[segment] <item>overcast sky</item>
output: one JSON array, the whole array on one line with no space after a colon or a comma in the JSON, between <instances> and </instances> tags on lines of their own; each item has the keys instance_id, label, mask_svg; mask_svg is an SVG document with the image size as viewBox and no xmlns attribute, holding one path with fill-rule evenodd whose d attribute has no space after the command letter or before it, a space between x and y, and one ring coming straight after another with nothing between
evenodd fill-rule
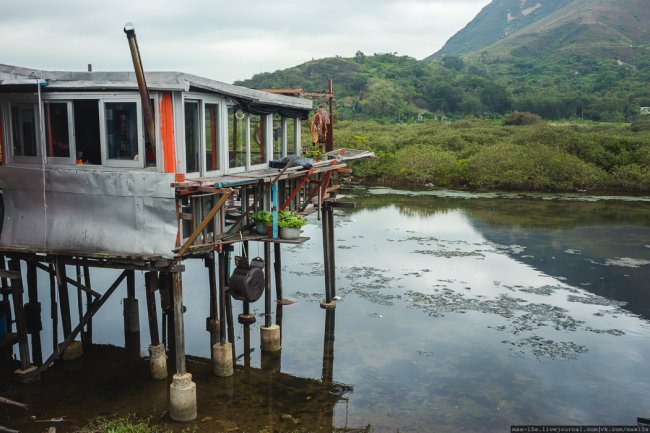
<instances>
[{"instance_id":1,"label":"overcast sky","mask_svg":"<svg viewBox=\"0 0 650 433\"><path fill-rule=\"evenodd\" d=\"M132 70L132 65L126 39L122 29L126 22L134 23L145 70L173 70L186 72L226 82L249 78L257 72L269 72L297 65L313 59L336 56L352 57L358 49L367 54L393 52L421 59L437 51L449 37L466 25L491 0L330 0L326 1L270 0L150 0L0 0L0 63L43 69L83 70L92 62L94 70Z\"/></svg>"}]
</instances>

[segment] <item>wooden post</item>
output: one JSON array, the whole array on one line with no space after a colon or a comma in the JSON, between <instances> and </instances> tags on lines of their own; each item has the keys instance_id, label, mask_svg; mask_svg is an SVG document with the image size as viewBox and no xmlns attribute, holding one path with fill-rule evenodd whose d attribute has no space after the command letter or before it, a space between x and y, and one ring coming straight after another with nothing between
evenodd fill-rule
<instances>
[{"instance_id":1,"label":"wooden post","mask_svg":"<svg viewBox=\"0 0 650 433\"><path fill-rule=\"evenodd\" d=\"M331 152L334 148L333 125L334 121L333 104L333 83L331 79L328 82L329 104L330 121L328 126L328 130L326 148L326 152Z\"/></svg>"},{"instance_id":2,"label":"wooden post","mask_svg":"<svg viewBox=\"0 0 650 433\"><path fill-rule=\"evenodd\" d=\"M265 326L267 328L272 326L272 315L271 298L272 300L270 284L271 264L270 242L264 242L264 249L265 271Z\"/></svg>"},{"instance_id":3,"label":"wooden post","mask_svg":"<svg viewBox=\"0 0 650 433\"><path fill-rule=\"evenodd\" d=\"M330 291L330 295L333 299L336 295L336 284L335 277L336 273L335 254L334 222L334 218L333 209L328 202L325 207L327 210L329 230L329 277L330 281L329 285Z\"/></svg>"},{"instance_id":4,"label":"wooden post","mask_svg":"<svg viewBox=\"0 0 650 433\"><path fill-rule=\"evenodd\" d=\"M145 289L146 295L149 327L151 346L158 346L160 342L155 295L158 284L158 273L154 271L145 273Z\"/></svg>"},{"instance_id":5,"label":"wooden post","mask_svg":"<svg viewBox=\"0 0 650 433\"><path fill-rule=\"evenodd\" d=\"M184 329L183 308L182 277L182 272L174 270L171 274L172 281L173 303L174 329L175 354L176 368L177 374L181 375L186 373L185 352Z\"/></svg>"},{"instance_id":6,"label":"wooden post","mask_svg":"<svg viewBox=\"0 0 650 433\"><path fill-rule=\"evenodd\" d=\"M281 243L274 243L274 271L276 291L276 298L277 302L281 302L283 299L282 274L281 253Z\"/></svg>"},{"instance_id":7,"label":"wooden post","mask_svg":"<svg viewBox=\"0 0 650 433\"><path fill-rule=\"evenodd\" d=\"M209 311L209 316L207 320L207 328L210 334L210 351L212 354L212 347L216 344L219 339L216 330L216 324L218 323L221 325L217 314L219 310L219 303L218 301L220 294L216 279L216 264L214 252L210 252L205 259L205 266L208 270L209 284L209 300L210 304Z\"/></svg>"},{"instance_id":8,"label":"wooden post","mask_svg":"<svg viewBox=\"0 0 650 433\"><path fill-rule=\"evenodd\" d=\"M42 352L40 332L42 328L41 319L41 305L38 301L37 278L37 272L36 263L29 261L31 262L27 262L27 274L28 296L29 301L28 305L30 317L29 318L29 332L31 336L33 363L36 365L41 365L43 361L42 358Z\"/></svg>"},{"instance_id":9,"label":"wooden post","mask_svg":"<svg viewBox=\"0 0 650 433\"><path fill-rule=\"evenodd\" d=\"M328 222L328 215L329 207L322 207L322 219L321 223L322 227L323 243L323 250L325 285L325 302L330 305L333 297L331 293L330 286L330 280L329 276L330 272L330 267L331 265L329 260L330 256L330 244L329 246L330 238L330 226Z\"/></svg>"},{"instance_id":10,"label":"wooden post","mask_svg":"<svg viewBox=\"0 0 650 433\"><path fill-rule=\"evenodd\" d=\"M14 314L18 336L19 349L21 369L26 371L30 366L30 357L26 327L23 308L23 287L21 278L11 280L11 286L12 298L14 310ZM9 261L9 270L16 272L20 275L21 271L21 267L19 259L11 258Z\"/></svg>"},{"instance_id":11,"label":"wooden post","mask_svg":"<svg viewBox=\"0 0 650 433\"><path fill-rule=\"evenodd\" d=\"M227 341L226 333L227 329L230 330L230 322L227 327L225 326L226 322L226 290L225 273L223 259L223 253L219 253L219 259L218 263L219 269L219 276L218 274L219 282L218 286L219 296L219 314L218 319L220 323L219 341L221 345L224 345Z\"/></svg>"},{"instance_id":12,"label":"wooden post","mask_svg":"<svg viewBox=\"0 0 650 433\"><path fill-rule=\"evenodd\" d=\"M50 283L51 312L52 326L52 336L53 352L56 352L58 348L58 308L56 292L55 269L53 263L49 264L50 273L49 271Z\"/></svg>"},{"instance_id":13,"label":"wooden post","mask_svg":"<svg viewBox=\"0 0 650 433\"><path fill-rule=\"evenodd\" d=\"M57 256L55 260L55 268L57 279L61 317L61 321L64 335L66 339L72 330L71 323L69 296L68 287L66 279L66 266L60 263Z\"/></svg>"},{"instance_id":14,"label":"wooden post","mask_svg":"<svg viewBox=\"0 0 650 433\"><path fill-rule=\"evenodd\" d=\"M92 344L92 316L88 321L86 326L85 339L83 342L83 346L88 350ZM92 290L90 275L89 266L87 265L83 265L84 283L88 289ZM88 310L93 301L92 296L90 291L86 291L86 309ZM83 334L81 338L83 339Z\"/></svg>"}]
</instances>

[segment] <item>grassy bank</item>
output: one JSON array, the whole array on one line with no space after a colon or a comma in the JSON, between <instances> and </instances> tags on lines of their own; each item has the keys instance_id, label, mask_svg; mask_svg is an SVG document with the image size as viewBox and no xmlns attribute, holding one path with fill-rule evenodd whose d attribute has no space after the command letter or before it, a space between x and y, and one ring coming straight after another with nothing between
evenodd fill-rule
<instances>
[{"instance_id":1,"label":"grassy bank","mask_svg":"<svg viewBox=\"0 0 650 433\"><path fill-rule=\"evenodd\" d=\"M592 190L642 193L650 191L650 131L633 131L629 124L617 123L575 123L545 122L523 126L506 126L500 121L476 120L461 120L453 122L429 122L414 124L381 124L370 121L342 121L337 123L335 137L337 146L372 150L378 155L378 159L358 161L353 164L357 178L394 185L429 185L459 188L544 191L565 191Z\"/></svg>"}]
</instances>

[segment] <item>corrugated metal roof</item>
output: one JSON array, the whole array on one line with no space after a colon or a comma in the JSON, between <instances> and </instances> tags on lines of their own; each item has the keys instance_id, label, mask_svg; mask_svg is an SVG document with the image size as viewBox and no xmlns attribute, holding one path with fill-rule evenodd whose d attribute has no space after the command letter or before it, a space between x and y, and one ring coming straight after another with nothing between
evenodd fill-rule
<instances>
[{"instance_id":1,"label":"corrugated metal roof","mask_svg":"<svg viewBox=\"0 0 650 433\"><path fill-rule=\"evenodd\" d=\"M41 79L47 81L47 90L137 90L136 75L132 72L117 71L113 72L101 72L47 71L0 64L0 87L27 84L32 80ZM306 99L274 94L225 83L181 72L165 71L146 73L147 86L152 90L187 91L192 87L214 93L239 99L243 99L258 104L264 104L288 107L300 110L312 110L312 101Z\"/></svg>"}]
</instances>

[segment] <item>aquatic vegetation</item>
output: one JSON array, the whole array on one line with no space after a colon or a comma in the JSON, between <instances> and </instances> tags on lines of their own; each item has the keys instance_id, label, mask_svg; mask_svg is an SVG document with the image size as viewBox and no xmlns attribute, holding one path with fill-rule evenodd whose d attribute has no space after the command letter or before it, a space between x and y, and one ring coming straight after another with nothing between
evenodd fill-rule
<instances>
[{"instance_id":1,"label":"aquatic vegetation","mask_svg":"<svg viewBox=\"0 0 650 433\"><path fill-rule=\"evenodd\" d=\"M169 430L160 428L152 424L150 419L143 419L134 415L130 415L125 417L99 417L92 420L85 426L76 431L79 433L168 433Z\"/></svg>"},{"instance_id":2,"label":"aquatic vegetation","mask_svg":"<svg viewBox=\"0 0 650 433\"><path fill-rule=\"evenodd\" d=\"M529 349L538 360L548 359L561 360L568 360L577 359L580 354L587 352L587 347L571 342L558 342L548 339L544 339L538 335L512 341L505 340L502 342L514 346L510 353L516 357L523 357L526 353L525 349Z\"/></svg>"}]
</instances>

